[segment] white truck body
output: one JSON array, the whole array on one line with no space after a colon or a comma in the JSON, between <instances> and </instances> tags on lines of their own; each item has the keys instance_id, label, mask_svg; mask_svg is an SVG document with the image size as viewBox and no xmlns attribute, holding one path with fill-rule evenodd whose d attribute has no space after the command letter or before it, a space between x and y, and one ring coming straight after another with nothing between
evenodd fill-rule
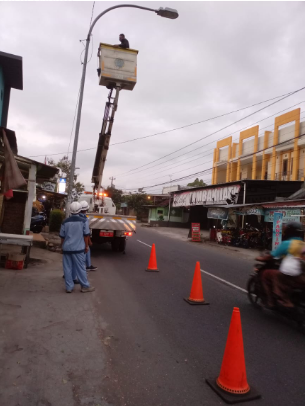
<instances>
[{"instance_id":1,"label":"white truck body","mask_svg":"<svg viewBox=\"0 0 305 406\"><path fill-rule=\"evenodd\" d=\"M102 244L100 243L110 242L114 251L125 251L127 237L130 237L136 230L136 217L132 216L118 215L116 213L116 207L111 198L105 197L95 201L95 205L94 203L92 194L87 193L80 196L80 201L85 200L89 205L89 211L86 216L89 220L89 226L91 233L91 238L93 243ZM93 211L97 204L97 212Z\"/></svg>"}]
</instances>

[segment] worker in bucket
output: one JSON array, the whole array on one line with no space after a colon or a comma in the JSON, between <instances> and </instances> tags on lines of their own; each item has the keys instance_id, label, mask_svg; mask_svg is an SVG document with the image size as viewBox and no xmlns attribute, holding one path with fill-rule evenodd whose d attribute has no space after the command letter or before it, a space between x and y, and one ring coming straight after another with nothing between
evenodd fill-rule
<instances>
[{"instance_id":1,"label":"worker in bucket","mask_svg":"<svg viewBox=\"0 0 305 406\"><path fill-rule=\"evenodd\" d=\"M78 202L73 202L70 206L70 210L71 216L62 223L60 231L61 245L63 253L63 265L66 289L66 293L72 293L74 286L73 277L75 274L81 286L81 292L85 293L94 291L95 287L90 287L87 277L85 266L85 253L87 253L89 248L89 240L90 232L88 223L80 214L82 207Z\"/></svg>"},{"instance_id":2,"label":"worker in bucket","mask_svg":"<svg viewBox=\"0 0 305 406\"><path fill-rule=\"evenodd\" d=\"M126 39L124 34L120 34L119 36L120 44L113 45L113 47L127 49L129 49L129 41Z\"/></svg>"},{"instance_id":3,"label":"worker in bucket","mask_svg":"<svg viewBox=\"0 0 305 406\"><path fill-rule=\"evenodd\" d=\"M91 257L90 246L92 246L92 242L90 236L89 237L89 247L88 251L85 255L85 260L87 273L89 271L93 271L97 270L97 267L93 266L91 263ZM80 204L82 208L81 211L80 216L86 220L88 224L88 228L89 226L89 221L86 215L87 211L89 210L89 206L87 202L85 201L81 201Z\"/></svg>"}]
</instances>

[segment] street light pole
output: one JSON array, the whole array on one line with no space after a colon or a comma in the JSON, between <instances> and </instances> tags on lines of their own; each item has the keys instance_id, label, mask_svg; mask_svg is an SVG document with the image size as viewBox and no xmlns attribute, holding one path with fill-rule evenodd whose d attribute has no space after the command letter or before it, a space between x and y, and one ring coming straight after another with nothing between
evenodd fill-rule
<instances>
[{"instance_id":1,"label":"street light pole","mask_svg":"<svg viewBox=\"0 0 305 406\"><path fill-rule=\"evenodd\" d=\"M119 8L126 8L124 7L135 8L154 12L159 16L172 19L176 19L178 17L178 13L175 9L165 8L160 8L157 10L141 6L129 4L121 4L109 8L105 10L97 16L91 25L86 39L86 44L85 51L81 81L76 123L74 140L72 158L70 174L69 180L68 197L68 204L66 208L66 217L70 216L69 215L69 205L72 200L72 195L73 183L77 151L81 116L83 97L87 64L89 47L91 34L94 27L97 21L104 15L110 11Z\"/></svg>"}]
</instances>

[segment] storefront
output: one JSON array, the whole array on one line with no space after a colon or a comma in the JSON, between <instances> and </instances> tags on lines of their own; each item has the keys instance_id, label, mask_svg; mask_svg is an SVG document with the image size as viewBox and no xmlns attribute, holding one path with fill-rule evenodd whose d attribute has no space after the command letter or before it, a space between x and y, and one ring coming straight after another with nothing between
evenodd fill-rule
<instances>
[{"instance_id":1,"label":"storefront","mask_svg":"<svg viewBox=\"0 0 305 406\"><path fill-rule=\"evenodd\" d=\"M302 222L305 226L305 200L294 200L296 201L274 202L263 203L259 205L250 205L252 204L229 206L223 206L208 208L208 217L213 219L214 223L211 229L210 234L211 240L222 244L239 246L245 248L271 249L273 228L275 213L280 213L282 216L282 221L283 226L289 222Z\"/></svg>"},{"instance_id":2,"label":"storefront","mask_svg":"<svg viewBox=\"0 0 305 406\"><path fill-rule=\"evenodd\" d=\"M232 227L242 227L242 222L251 222L254 226L259 220L255 214L245 214L244 220L233 211L244 205L254 206L264 202L273 202L277 198L287 198L297 191L303 183L299 181L274 181L252 180L239 181L222 184L215 186L209 186L178 191L173 194L173 208L178 207L190 208L190 212L189 223L200 223L201 230L209 230L225 220L217 217L214 210L215 216L208 216L208 208L214 208L229 209L227 222Z\"/></svg>"}]
</instances>

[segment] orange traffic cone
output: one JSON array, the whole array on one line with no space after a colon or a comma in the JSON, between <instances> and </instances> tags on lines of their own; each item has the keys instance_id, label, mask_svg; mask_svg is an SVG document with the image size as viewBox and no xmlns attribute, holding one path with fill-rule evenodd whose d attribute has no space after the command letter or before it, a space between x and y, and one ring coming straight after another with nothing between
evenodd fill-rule
<instances>
[{"instance_id":1,"label":"orange traffic cone","mask_svg":"<svg viewBox=\"0 0 305 406\"><path fill-rule=\"evenodd\" d=\"M210 303L208 303L204 300L203 293L201 275L200 267L200 263L198 261L196 264L193 280L190 294L189 298L184 298L184 300L193 305L207 305Z\"/></svg>"},{"instance_id":2,"label":"orange traffic cone","mask_svg":"<svg viewBox=\"0 0 305 406\"><path fill-rule=\"evenodd\" d=\"M255 390L248 385L246 373L242 332L240 313L239 308L234 307L232 316L225 350L222 363L220 374L216 381L208 379L206 381L213 390L227 403L233 404L256 399L261 397Z\"/></svg>"},{"instance_id":3,"label":"orange traffic cone","mask_svg":"<svg viewBox=\"0 0 305 406\"><path fill-rule=\"evenodd\" d=\"M148 266L146 270L146 271L151 272L158 272L156 256L155 248L155 244L152 245L152 247L149 262Z\"/></svg>"}]
</instances>

